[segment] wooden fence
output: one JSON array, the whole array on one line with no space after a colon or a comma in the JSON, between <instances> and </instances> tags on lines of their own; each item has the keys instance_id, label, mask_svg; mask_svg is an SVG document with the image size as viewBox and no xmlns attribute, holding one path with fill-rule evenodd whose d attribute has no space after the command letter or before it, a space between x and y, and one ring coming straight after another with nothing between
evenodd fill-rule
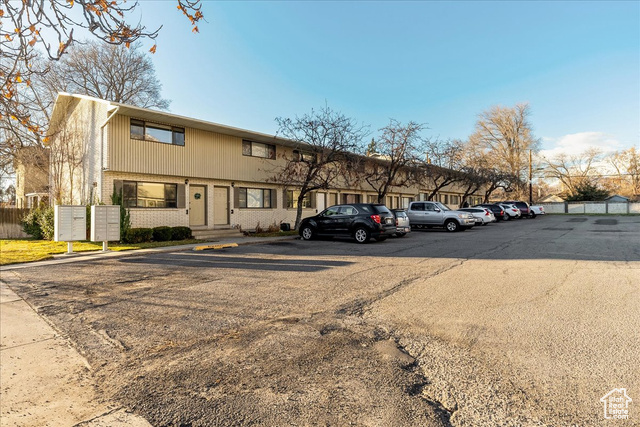
<instances>
[{"instance_id":1,"label":"wooden fence","mask_svg":"<svg viewBox=\"0 0 640 427\"><path fill-rule=\"evenodd\" d=\"M24 238L29 237L22 229L21 220L29 211L29 209L12 208L0 207L0 239L15 238Z\"/></svg>"}]
</instances>

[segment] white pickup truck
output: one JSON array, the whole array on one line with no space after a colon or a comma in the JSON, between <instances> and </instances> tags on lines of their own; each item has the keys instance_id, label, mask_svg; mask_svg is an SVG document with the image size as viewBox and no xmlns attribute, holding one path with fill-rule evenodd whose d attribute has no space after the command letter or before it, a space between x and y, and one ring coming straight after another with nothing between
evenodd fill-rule
<instances>
[{"instance_id":1,"label":"white pickup truck","mask_svg":"<svg viewBox=\"0 0 640 427\"><path fill-rule=\"evenodd\" d=\"M534 213L536 215L545 215L546 213L543 206L539 205L530 205L530 211Z\"/></svg>"}]
</instances>

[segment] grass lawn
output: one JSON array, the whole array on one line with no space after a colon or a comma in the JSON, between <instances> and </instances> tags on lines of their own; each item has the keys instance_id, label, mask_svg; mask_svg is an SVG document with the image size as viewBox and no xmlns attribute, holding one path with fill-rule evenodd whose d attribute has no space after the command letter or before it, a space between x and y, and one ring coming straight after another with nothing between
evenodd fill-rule
<instances>
[{"instance_id":1,"label":"grass lawn","mask_svg":"<svg viewBox=\"0 0 640 427\"><path fill-rule=\"evenodd\" d=\"M42 240L0 240L0 265L39 261L53 258L53 254L59 254L66 253L67 249L67 243ZM191 239L189 240L145 243L135 244L110 244L109 249L116 251L121 251L150 248L190 244L201 242L199 240ZM97 251L102 249L102 242L82 242L74 242L73 247L74 252Z\"/></svg>"}]
</instances>

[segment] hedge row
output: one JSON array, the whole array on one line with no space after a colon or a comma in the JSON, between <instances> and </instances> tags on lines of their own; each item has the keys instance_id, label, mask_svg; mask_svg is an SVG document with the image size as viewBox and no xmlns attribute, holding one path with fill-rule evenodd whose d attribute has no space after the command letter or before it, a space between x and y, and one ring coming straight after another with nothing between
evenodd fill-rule
<instances>
[{"instance_id":1,"label":"hedge row","mask_svg":"<svg viewBox=\"0 0 640 427\"><path fill-rule=\"evenodd\" d=\"M148 228L132 228L128 230L123 238L124 243L140 243L154 241L161 242L159 241L183 240L192 238L192 230L188 227L176 227L160 226L162 227Z\"/></svg>"}]
</instances>

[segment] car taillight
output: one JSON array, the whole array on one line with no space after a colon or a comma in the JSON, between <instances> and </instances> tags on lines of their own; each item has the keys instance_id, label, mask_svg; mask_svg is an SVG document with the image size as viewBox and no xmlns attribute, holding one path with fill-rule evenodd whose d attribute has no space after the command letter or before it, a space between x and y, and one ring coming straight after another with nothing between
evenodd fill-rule
<instances>
[{"instance_id":1,"label":"car taillight","mask_svg":"<svg viewBox=\"0 0 640 427\"><path fill-rule=\"evenodd\" d=\"M485 211L485 216L489 216L489 212L487 211Z\"/></svg>"},{"instance_id":2,"label":"car taillight","mask_svg":"<svg viewBox=\"0 0 640 427\"><path fill-rule=\"evenodd\" d=\"M400 225L399 224L399 222L397 218L396 219L396 226Z\"/></svg>"},{"instance_id":3,"label":"car taillight","mask_svg":"<svg viewBox=\"0 0 640 427\"><path fill-rule=\"evenodd\" d=\"M379 224L381 223L381 220L380 215L373 214L375 215L371 215L371 219L375 222Z\"/></svg>"},{"instance_id":4,"label":"car taillight","mask_svg":"<svg viewBox=\"0 0 640 427\"><path fill-rule=\"evenodd\" d=\"M513 212L517 212L517 209L513 209L512 208Z\"/></svg>"},{"instance_id":5,"label":"car taillight","mask_svg":"<svg viewBox=\"0 0 640 427\"><path fill-rule=\"evenodd\" d=\"M500 212L500 215L504 215L504 211L502 209Z\"/></svg>"}]
</instances>

